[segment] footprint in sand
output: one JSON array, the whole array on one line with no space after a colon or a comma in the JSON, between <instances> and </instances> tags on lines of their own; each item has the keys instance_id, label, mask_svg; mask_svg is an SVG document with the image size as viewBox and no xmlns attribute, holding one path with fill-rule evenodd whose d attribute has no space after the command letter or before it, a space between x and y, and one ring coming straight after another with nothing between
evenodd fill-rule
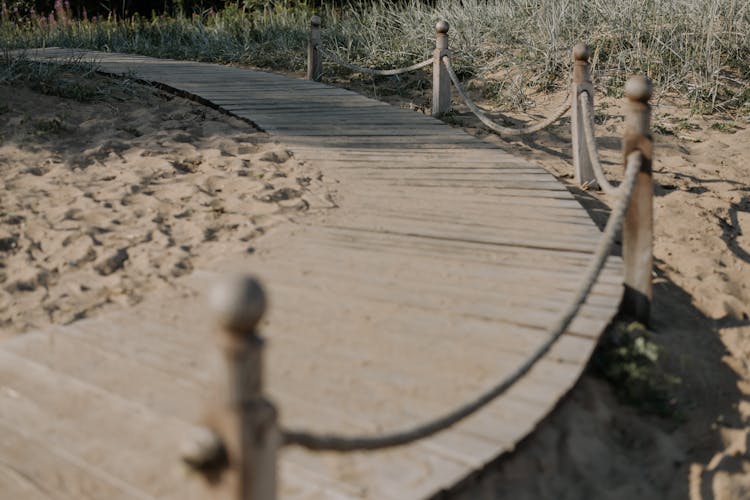
<instances>
[{"instance_id":1,"label":"footprint in sand","mask_svg":"<svg viewBox=\"0 0 750 500\"><path fill-rule=\"evenodd\" d=\"M280 150L268 151L262 154L259 158L259 160L273 163L280 164L285 162L291 158L291 154L288 150L278 149Z\"/></svg>"},{"instance_id":2,"label":"footprint in sand","mask_svg":"<svg viewBox=\"0 0 750 500\"><path fill-rule=\"evenodd\" d=\"M301 164L286 149L245 122L172 96L167 102L146 87L134 102L132 95L121 101L71 107L65 121L76 134L46 134L44 142L27 148L23 143L3 144L0 213L0 331L20 332L54 323L66 323L95 314L105 307L133 305L145 294L166 283L177 286L174 280L207 263L234 253L245 255L253 240L275 224L288 219L293 208L309 209L308 199L325 199L327 184ZM31 116L46 117L61 104L58 98L0 86L0 101ZM36 124L10 118L0 121L0 136L27 137ZM264 191L264 180L273 180L273 186ZM315 208L330 206L319 201Z\"/></svg>"}]
</instances>

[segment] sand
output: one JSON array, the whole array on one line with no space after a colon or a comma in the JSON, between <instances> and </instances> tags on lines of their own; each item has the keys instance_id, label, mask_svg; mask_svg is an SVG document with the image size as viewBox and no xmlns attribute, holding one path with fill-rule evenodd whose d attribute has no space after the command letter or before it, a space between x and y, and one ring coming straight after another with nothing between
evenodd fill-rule
<instances>
[{"instance_id":1,"label":"sand","mask_svg":"<svg viewBox=\"0 0 750 500\"><path fill-rule=\"evenodd\" d=\"M296 160L281 144L244 122L183 99L134 84L114 87L109 98L88 104L44 95L22 88L0 87L0 184L0 338L52 324L63 324L110 309L134 304L165 287L180 287L178 278L204 263L235 252L253 252L253 240L270 227L308 212L333 206L334 181ZM750 166L750 129L746 115L701 117L690 113L690 104L664 95L655 99L656 262L652 339L663 348L659 367L682 381L673 390L674 414L663 418L619 401L608 383L589 372L534 435L520 445L517 453L500 459L462 489L455 498L750 499L750 289ZM599 224L603 224L612 200L597 192L579 190L572 182L569 120L527 139L505 141L489 134L460 106L451 123L541 164L568 185ZM622 103L616 98L597 99L597 134L602 155L612 180L620 177L619 140L622 124ZM427 107L425 97L392 95L367 82L350 86L421 113ZM515 114L521 120L545 115L565 96L534 96L530 115Z\"/></svg>"},{"instance_id":2,"label":"sand","mask_svg":"<svg viewBox=\"0 0 750 500\"><path fill-rule=\"evenodd\" d=\"M160 287L176 287L178 279L206 260L243 251L253 252L253 240L274 224L331 204L320 173L299 164L283 146L245 122L193 102L140 85L111 82L101 78L109 96L92 103L39 94L26 88L0 86L0 173L0 337L55 324L65 324L112 307L132 306Z\"/></svg>"}]
</instances>

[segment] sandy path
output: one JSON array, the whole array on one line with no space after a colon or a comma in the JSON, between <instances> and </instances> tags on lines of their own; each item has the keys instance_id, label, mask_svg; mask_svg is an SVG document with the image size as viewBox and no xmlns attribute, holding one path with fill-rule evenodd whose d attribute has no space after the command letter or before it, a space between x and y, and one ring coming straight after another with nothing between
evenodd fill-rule
<instances>
[{"instance_id":1,"label":"sandy path","mask_svg":"<svg viewBox=\"0 0 750 500\"><path fill-rule=\"evenodd\" d=\"M36 329L50 323L65 324L112 305L132 305L160 286L174 286L175 278L188 273L205 259L244 251L253 252L253 239L277 222L309 210L330 206L321 174L300 164L280 145L250 125L206 107L140 85L107 83L110 95L106 100L84 103L41 94L25 88L0 86L1 113L0 128L0 187L3 193L0 203L0 336Z\"/></svg>"}]
</instances>

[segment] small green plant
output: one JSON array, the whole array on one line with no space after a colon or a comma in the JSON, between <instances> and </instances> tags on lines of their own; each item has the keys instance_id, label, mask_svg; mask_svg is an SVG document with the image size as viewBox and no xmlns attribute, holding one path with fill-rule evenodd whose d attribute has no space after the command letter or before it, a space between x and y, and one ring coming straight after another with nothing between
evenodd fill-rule
<instances>
[{"instance_id":1,"label":"small green plant","mask_svg":"<svg viewBox=\"0 0 750 500\"><path fill-rule=\"evenodd\" d=\"M593 358L593 369L612 384L619 398L625 402L633 405L646 412L666 416L674 415L676 407L672 393L681 382L679 378L665 372L659 362L662 350L651 338L650 332L640 323L634 322L628 324L619 322L608 329L599 344Z\"/></svg>"},{"instance_id":2,"label":"small green plant","mask_svg":"<svg viewBox=\"0 0 750 500\"><path fill-rule=\"evenodd\" d=\"M63 118L57 116L50 119L38 120L33 123L34 133L38 136L45 136L51 134L59 134L68 130L68 128L64 123Z\"/></svg>"},{"instance_id":3,"label":"small green plant","mask_svg":"<svg viewBox=\"0 0 750 500\"><path fill-rule=\"evenodd\" d=\"M735 123L733 122L714 122L710 127L710 129L719 131L723 133L732 134L736 133L737 131L742 129Z\"/></svg>"},{"instance_id":4,"label":"small green plant","mask_svg":"<svg viewBox=\"0 0 750 500\"><path fill-rule=\"evenodd\" d=\"M46 95L74 99L83 102L87 102L95 100L99 95L99 90L96 84L84 79L75 78L69 79L60 78L56 80L43 80L30 82L30 87Z\"/></svg>"},{"instance_id":5,"label":"small green plant","mask_svg":"<svg viewBox=\"0 0 750 500\"><path fill-rule=\"evenodd\" d=\"M92 64L82 61L71 60L58 63L39 62L30 60L22 56L14 56L6 55L0 59L0 84L20 84L25 85L43 94L75 99L84 102L93 100L100 96L101 90L96 82L91 79L97 68Z\"/></svg>"},{"instance_id":6,"label":"small green plant","mask_svg":"<svg viewBox=\"0 0 750 500\"><path fill-rule=\"evenodd\" d=\"M699 130L700 126L697 124L692 122L687 118L679 118L675 123L674 128L678 131L682 131L686 130L690 131Z\"/></svg>"},{"instance_id":7,"label":"small green plant","mask_svg":"<svg viewBox=\"0 0 750 500\"><path fill-rule=\"evenodd\" d=\"M663 135L674 135L674 132L672 128L671 128L667 125L660 122L655 122L652 126L653 131L658 134Z\"/></svg>"}]
</instances>

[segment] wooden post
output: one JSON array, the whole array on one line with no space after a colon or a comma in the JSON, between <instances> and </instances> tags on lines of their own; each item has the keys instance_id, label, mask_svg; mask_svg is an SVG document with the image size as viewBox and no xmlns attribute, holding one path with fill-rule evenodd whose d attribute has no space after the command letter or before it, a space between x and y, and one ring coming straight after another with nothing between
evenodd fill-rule
<instances>
[{"instance_id":1,"label":"wooden post","mask_svg":"<svg viewBox=\"0 0 750 500\"><path fill-rule=\"evenodd\" d=\"M581 92L587 92L590 106L593 110L593 99L594 91L590 75L589 62L590 52L588 47L582 43L578 43L573 49L574 64L571 97L571 129L575 180L579 186L588 186L596 182L586 143L582 120L584 119L579 100Z\"/></svg>"},{"instance_id":2,"label":"wooden post","mask_svg":"<svg viewBox=\"0 0 750 500\"><path fill-rule=\"evenodd\" d=\"M450 51L448 47L448 38L449 24L445 21L440 21L435 25L436 33L436 47L433 54L433 83L432 116L439 116L448 112L451 106L451 82L445 65L442 60L442 56L450 55Z\"/></svg>"},{"instance_id":3,"label":"wooden post","mask_svg":"<svg viewBox=\"0 0 750 500\"><path fill-rule=\"evenodd\" d=\"M321 43L321 33L320 29L321 25L321 18L315 14L311 19L310 26L310 34L308 42L307 80L320 81L322 74L322 60L321 55L317 48Z\"/></svg>"},{"instance_id":4,"label":"wooden post","mask_svg":"<svg viewBox=\"0 0 750 500\"><path fill-rule=\"evenodd\" d=\"M280 443L276 409L263 397L262 361L263 341L255 329L266 308L265 294L256 280L244 276L227 279L214 289L212 301L220 322L219 340L227 367L227 383L222 387L219 406L209 410L206 428L199 430L183 450L183 461L203 474L217 498L241 500L274 500L276 496L276 453Z\"/></svg>"},{"instance_id":5,"label":"wooden post","mask_svg":"<svg viewBox=\"0 0 750 500\"><path fill-rule=\"evenodd\" d=\"M637 150L642 153L643 160L635 182L634 189L623 225L623 256L625 268L624 294L620 308L621 312L634 318L645 325L649 325L652 296L653 196L652 165L653 157L653 144L650 132L650 121L651 109L649 102L652 92L652 85L648 78L641 76L630 77L625 86L625 94L628 99L628 106L626 111L623 150L625 161L630 153Z\"/></svg>"}]
</instances>

